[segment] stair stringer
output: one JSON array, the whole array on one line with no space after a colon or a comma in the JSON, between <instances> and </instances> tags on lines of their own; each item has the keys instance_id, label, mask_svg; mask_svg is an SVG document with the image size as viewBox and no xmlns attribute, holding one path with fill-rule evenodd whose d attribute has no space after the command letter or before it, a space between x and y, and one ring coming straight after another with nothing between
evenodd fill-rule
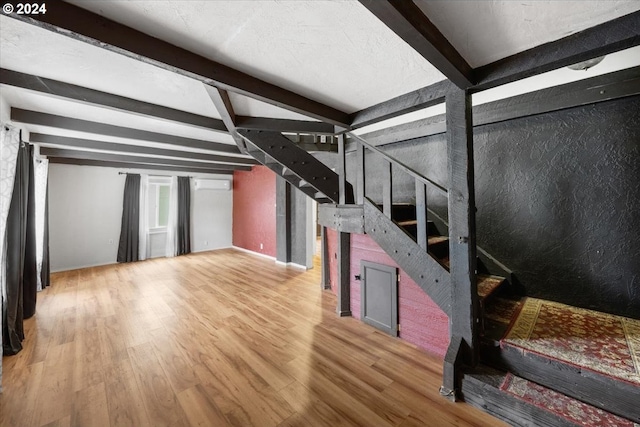
<instances>
[{"instance_id":1,"label":"stair stringer","mask_svg":"<svg viewBox=\"0 0 640 427\"><path fill-rule=\"evenodd\" d=\"M448 271L422 248L399 226L383 214L373 202L365 197L364 208L365 232L370 235L373 239L421 288L448 316L450 316L451 304L450 276Z\"/></svg>"},{"instance_id":2,"label":"stair stringer","mask_svg":"<svg viewBox=\"0 0 640 427\"><path fill-rule=\"evenodd\" d=\"M246 141L249 148L249 153L257 160L275 172L289 182L314 199L321 203L339 203L339 175L309 153L278 132L239 129L238 134ZM345 187L347 203L353 203L353 186L347 182ZM259 150L261 155L252 150L253 146Z\"/></svg>"}]
</instances>

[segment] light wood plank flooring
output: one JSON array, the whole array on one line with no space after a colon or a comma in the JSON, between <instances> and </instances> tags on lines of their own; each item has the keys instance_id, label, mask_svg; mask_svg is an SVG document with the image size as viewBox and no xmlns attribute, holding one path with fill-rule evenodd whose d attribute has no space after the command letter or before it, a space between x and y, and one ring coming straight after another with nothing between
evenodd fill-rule
<instances>
[{"instance_id":1,"label":"light wood plank flooring","mask_svg":"<svg viewBox=\"0 0 640 427\"><path fill-rule=\"evenodd\" d=\"M319 289L319 267L307 272L275 265L272 261L231 249L172 258L54 273L51 287L38 295L37 315L26 322L26 339L21 354L4 358L4 392L0 397L0 426L29 426L316 426L499 426L501 422L463 403L452 404L437 394L441 381L441 362L399 339L391 338L354 319L335 316L335 296Z\"/></svg>"}]
</instances>

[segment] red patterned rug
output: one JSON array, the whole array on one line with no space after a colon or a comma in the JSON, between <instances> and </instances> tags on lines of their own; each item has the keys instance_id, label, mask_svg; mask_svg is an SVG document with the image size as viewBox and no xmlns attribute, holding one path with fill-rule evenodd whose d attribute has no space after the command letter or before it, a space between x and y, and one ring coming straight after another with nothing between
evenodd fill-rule
<instances>
[{"instance_id":1,"label":"red patterned rug","mask_svg":"<svg viewBox=\"0 0 640 427\"><path fill-rule=\"evenodd\" d=\"M508 373L500 388L502 390L540 408L553 413L579 425L587 427L640 427L639 425L627 419L612 414L569 397L557 392Z\"/></svg>"},{"instance_id":2,"label":"red patterned rug","mask_svg":"<svg viewBox=\"0 0 640 427\"><path fill-rule=\"evenodd\" d=\"M526 298L517 317L502 341L502 345L509 345L532 352L621 380L640 385L640 320L636 320L533 298Z\"/></svg>"}]
</instances>

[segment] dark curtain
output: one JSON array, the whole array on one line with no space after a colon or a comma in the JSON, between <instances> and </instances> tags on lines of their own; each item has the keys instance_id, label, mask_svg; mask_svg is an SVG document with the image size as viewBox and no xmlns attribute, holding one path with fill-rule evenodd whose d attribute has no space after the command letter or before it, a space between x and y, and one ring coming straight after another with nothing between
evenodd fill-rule
<instances>
[{"instance_id":1,"label":"dark curtain","mask_svg":"<svg viewBox=\"0 0 640 427\"><path fill-rule=\"evenodd\" d=\"M120 238L117 256L117 262L132 262L138 260L139 236L139 217L140 175L136 174L127 174L124 188L123 207Z\"/></svg>"},{"instance_id":2,"label":"dark curtain","mask_svg":"<svg viewBox=\"0 0 640 427\"><path fill-rule=\"evenodd\" d=\"M35 315L37 287L36 243L35 222L35 204L33 146L21 143L17 156L16 173L13 192L7 219L6 240L7 247L6 260L6 276L7 296L6 305L3 310L3 355L17 354L22 348L21 342L24 338L23 320Z\"/></svg>"},{"instance_id":3,"label":"dark curtain","mask_svg":"<svg viewBox=\"0 0 640 427\"><path fill-rule=\"evenodd\" d=\"M48 197L48 179L45 197L45 203L43 237L43 251L41 271L41 280L42 290L51 285L50 284L50 277L49 254L49 220Z\"/></svg>"},{"instance_id":4,"label":"dark curtain","mask_svg":"<svg viewBox=\"0 0 640 427\"><path fill-rule=\"evenodd\" d=\"M177 255L183 255L191 252L190 243L190 206L191 202L190 197L190 177L178 177L178 215L177 238Z\"/></svg>"}]
</instances>

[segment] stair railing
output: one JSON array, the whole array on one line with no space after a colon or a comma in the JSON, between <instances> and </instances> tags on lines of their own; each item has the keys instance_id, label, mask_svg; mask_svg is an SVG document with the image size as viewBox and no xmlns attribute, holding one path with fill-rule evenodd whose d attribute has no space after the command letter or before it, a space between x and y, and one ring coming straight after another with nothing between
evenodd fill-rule
<instances>
[{"instance_id":1,"label":"stair railing","mask_svg":"<svg viewBox=\"0 0 640 427\"><path fill-rule=\"evenodd\" d=\"M383 162L383 166L382 170L383 178L382 212L390 219L392 219L393 192L392 173L394 167L406 173L414 179L415 189L417 232L416 241L424 250L428 250L427 205L427 187L428 185L448 197L448 191L445 187L430 179L369 143L362 138L350 132L347 132L351 139L356 143L357 165L356 204L363 204L365 196L366 156L367 150L382 158Z\"/></svg>"}]
</instances>

